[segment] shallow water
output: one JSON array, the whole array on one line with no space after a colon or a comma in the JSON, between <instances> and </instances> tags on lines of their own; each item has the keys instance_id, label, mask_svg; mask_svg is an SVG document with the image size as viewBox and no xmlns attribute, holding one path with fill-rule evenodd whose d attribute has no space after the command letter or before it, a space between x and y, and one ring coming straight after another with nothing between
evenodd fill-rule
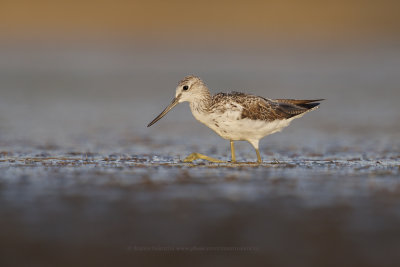
<instances>
[{"instance_id":1,"label":"shallow water","mask_svg":"<svg viewBox=\"0 0 400 267\"><path fill-rule=\"evenodd\" d=\"M400 242L400 108L397 103L400 96L398 71L400 64L399 49L384 46L360 49L294 50L274 47L262 51L222 52L206 51L192 55L189 51L169 51L159 52L134 49L121 51L117 49L37 51L3 48L1 54L7 60L0 62L1 89L0 114L0 249L6 257L0 257L8 265L25 265L30 264L68 266L78 262L84 264L163 263L166 256L173 256L178 263L200 265L210 257L228 265L238 264L237 258L253 264L316 266L347 264L353 266L399 266L400 258L397 252ZM193 120L186 105L179 106L150 129L144 126L170 102L176 83L189 70L202 76L211 87L251 92L267 97L326 98L320 108L295 121L281 133L267 137L260 143L264 164L217 164L198 161L193 164L183 163L182 159L194 151L229 161L229 142L221 139L210 130ZM242 162L253 162L256 156L250 145L244 142L237 142L237 159Z\"/></svg>"}]
</instances>

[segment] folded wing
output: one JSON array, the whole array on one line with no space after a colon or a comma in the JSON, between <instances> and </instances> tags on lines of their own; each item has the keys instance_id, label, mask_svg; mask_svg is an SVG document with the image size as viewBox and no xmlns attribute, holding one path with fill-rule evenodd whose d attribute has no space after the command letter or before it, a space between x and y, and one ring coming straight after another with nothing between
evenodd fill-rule
<instances>
[{"instance_id":1,"label":"folded wing","mask_svg":"<svg viewBox=\"0 0 400 267\"><path fill-rule=\"evenodd\" d=\"M255 120L260 120L269 121L290 119L291 118L302 114L308 112L317 108L320 103L315 103L318 101L322 101L322 99L310 100L281 99L274 100L262 98L263 97L252 96L252 101L248 101L248 104L244 106L242 114L242 118L247 118Z\"/></svg>"},{"instance_id":2,"label":"folded wing","mask_svg":"<svg viewBox=\"0 0 400 267\"><path fill-rule=\"evenodd\" d=\"M222 113L226 111L226 107L224 103L229 103L231 109L241 109L241 118L243 119L247 118L253 120L261 120L265 121L284 120L297 116L317 108L320 103L315 103L324 99L307 100L285 99L276 99L274 100L252 95L236 92L231 92L229 93L220 93L213 96L213 104L211 105L211 109L217 110Z\"/></svg>"}]
</instances>

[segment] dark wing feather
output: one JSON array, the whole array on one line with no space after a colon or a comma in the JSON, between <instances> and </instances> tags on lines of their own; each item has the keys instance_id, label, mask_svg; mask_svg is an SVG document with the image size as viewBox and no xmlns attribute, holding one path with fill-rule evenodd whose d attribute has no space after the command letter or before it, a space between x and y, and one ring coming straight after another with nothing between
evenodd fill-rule
<instances>
[{"instance_id":1,"label":"dark wing feather","mask_svg":"<svg viewBox=\"0 0 400 267\"><path fill-rule=\"evenodd\" d=\"M288 103L296 105L303 104L311 103L314 102L323 101L324 99L305 100L291 99L275 99L275 101L284 103Z\"/></svg>"},{"instance_id":2,"label":"dark wing feather","mask_svg":"<svg viewBox=\"0 0 400 267\"><path fill-rule=\"evenodd\" d=\"M286 119L292 117L289 111L289 106L286 104L280 104L276 102L258 97L254 96L247 100L243 105L243 110L241 116L243 118L247 118L253 120L257 120L270 121Z\"/></svg>"},{"instance_id":3,"label":"dark wing feather","mask_svg":"<svg viewBox=\"0 0 400 267\"><path fill-rule=\"evenodd\" d=\"M219 102L228 101L232 103L236 102L243 107L241 118L248 118L254 120L259 120L270 121L288 119L311 110L320 104L311 102L321 101L323 99L313 100L305 100L283 99L270 100L262 97L235 92L223 93L216 94L213 98L214 106Z\"/></svg>"},{"instance_id":4,"label":"dark wing feather","mask_svg":"<svg viewBox=\"0 0 400 267\"><path fill-rule=\"evenodd\" d=\"M294 105L308 109L311 109L319 105L321 103L314 103L317 102L325 100L323 99L306 100L288 99L276 99L274 100L280 103L286 103Z\"/></svg>"},{"instance_id":5,"label":"dark wing feather","mask_svg":"<svg viewBox=\"0 0 400 267\"><path fill-rule=\"evenodd\" d=\"M319 105L319 103L310 103L314 100L286 100L282 101L266 99L261 97L251 96L254 100L244 107L242 114L242 118L247 118L255 120L259 120L270 121L288 119L299 115L309 111L313 109Z\"/></svg>"}]
</instances>

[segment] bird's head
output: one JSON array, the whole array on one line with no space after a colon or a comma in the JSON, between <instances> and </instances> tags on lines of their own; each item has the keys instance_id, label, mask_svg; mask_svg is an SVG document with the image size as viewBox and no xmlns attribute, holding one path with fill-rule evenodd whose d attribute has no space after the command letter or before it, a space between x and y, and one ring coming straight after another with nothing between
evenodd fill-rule
<instances>
[{"instance_id":1,"label":"bird's head","mask_svg":"<svg viewBox=\"0 0 400 267\"><path fill-rule=\"evenodd\" d=\"M202 80L199 77L190 75L192 76L187 76L182 80L181 80L176 88L176 97L174 98L177 98L179 103L186 102L191 102L203 97L205 92L209 92L206 86Z\"/></svg>"},{"instance_id":2,"label":"bird's head","mask_svg":"<svg viewBox=\"0 0 400 267\"><path fill-rule=\"evenodd\" d=\"M176 88L176 93L175 97L170 104L170 105L165 108L153 121L149 123L147 127L149 127L155 123L168 113L170 110L178 104L184 102L192 102L201 99L206 95L209 95L208 89L204 83L200 78L196 76L191 75L186 77L182 80L181 80Z\"/></svg>"}]
</instances>

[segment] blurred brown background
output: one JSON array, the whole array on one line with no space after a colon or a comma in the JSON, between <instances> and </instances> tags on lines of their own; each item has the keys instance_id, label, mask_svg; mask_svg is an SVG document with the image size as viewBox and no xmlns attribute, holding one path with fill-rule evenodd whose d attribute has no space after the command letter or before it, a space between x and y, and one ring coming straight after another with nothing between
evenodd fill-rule
<instances>
[{"instance_id":1,"label":"blurred brown background","mask_svg":"<svg viewBox=\"0 0 400 267\"><path fill-rule=\"evenodd\" d=\"M371 0L327 1L290 1L286 0L268 1L184 1L180 0L164 1L126 1L122 0L108 1L104 0L94 1L53 1L3 0L0 4L0 20L1 38L35 38L49 36L61 38L83 37L87 38L96 37L149 38L184 41L204 40L204 38L226 38L238 42L242 42L249 38L260 40L272 38L283 38L296 39L313 38L329 40L336 40L378 37L399 37L400 29L399 2L394 0L375 1Z\"/></svg>"},{"instance_id":2,"label":"blurred brown background","mask_svg":"<svg viewBox=\"0 0 400 267\"><path fill-rule=\"evenodd\" d=\"M96 134L107 129L111 139L119 139L122 131L126 135L149 133L145 126L169 101L179 80L187 74L196 74L203 78L213 93L232 90L249 92L271 98L326 98L323 108L301 123L296 121L298 131L319 132L325 136L342 132L373 134L397 135L400 109L397 103L400 80L398 73L400 66L399 46L400 18L397 13L400 4L396 1L229 1L41 1L6 1L0 2L0 76L1 80L0 125L5 143L23 139L36 143L71 141L73 135ZM151 134L171 138L185 133L186 129L196 129L191 135L207 138L219 138L194 120L186 107L182 104L151 130ZM280 140L280 136L271 136L273 142ZM286 139L290 131L284 131L282 139ZM177 127L168 127L175 122Z\"/></svg>"},{"instance_id":3,"label":"blurred brown background","mask_svg":"<svg viewBox=\"0 0 400 267\"><path fill-rule=\"evenodd\" d=\"M304 125L326 129L351 127L392 130L400 112L396 104L399 88L398 70L400 65L399 51L400 21L398 1L198 1L59 1L14 1L2 0L0 4L0 72L2 97L0 101L1 121L5 132L11 135L30 133L28 138L33 139L35 131L43 139L62 134L66 127L71 133L84 131L89 120L94 127L127 128L127 131L145 131L143 126L168 102L178 81L187 74L200 75L214 92L233 90L244 91L272 98L297 97L328 98L323 109L314 115L317 120L304 120ZM184 119L199 129L204 129L193 121L186 109L179 108L167 118L171 121Z\"/></svg>"},{"instance_id":4,"label":"blurred brown background","mask_svg":"<svg viewBox=\"0 0 400 267\"><path fill-rule=\"evenodd\" d=\"M400 266L400 184L399 180L400 168L400 30L399 1L306 1L102 1L34 1L0 0L0 266L67 266L152 264L156 266L170 262L187 266L203 266L214 260L225 266L261 265L274 266ZM269 136L261 141L260 150L266 164L262 166L217 166L201 163L191 167L179 161L194 151L226 160L230 158L229 143L195 120L185 104L178 106L150 129L145 126L172 100L177 82L189 73L202 77L213 93L232 90L252 93L269 98L326 98L320 108L295 121L281 133ZM170 253L151 251L145 254L133 250L134 246L200 246L257 247L259 252L249 254L223 251ZM238 161L253 161L255 154L247 142L236 142Z\"/></svg>"}]
</instances>

